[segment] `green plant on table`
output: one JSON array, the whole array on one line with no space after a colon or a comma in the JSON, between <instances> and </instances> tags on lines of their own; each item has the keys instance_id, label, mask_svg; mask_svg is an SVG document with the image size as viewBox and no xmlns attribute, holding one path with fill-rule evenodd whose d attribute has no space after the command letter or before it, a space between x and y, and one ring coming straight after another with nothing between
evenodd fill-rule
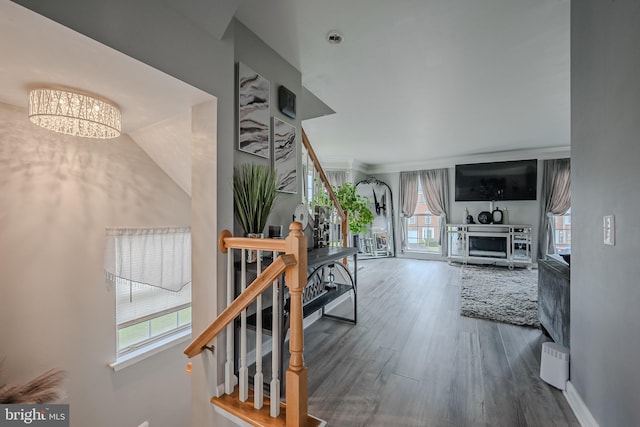
<instances>
[{"instance_id":1,"label":"green plant on table","mask_svg":"<svg viewBox=\"0 0 640 427\"><path fill-rule=\"evenodd\" d=\"M276 196L276 172L266 165L251 163L246 163L242 165L234 168L233 181L234 210L236 217L242 226L245 234L253 233L258 234L263 233L266 226L268 216L271 212Z\"/></svg>"},{"instance_id":2,"label":"green plant on table","mask_svg":"<svg viewBox=\"0 0 640 427\"><path fill-rule=\"evenodd\" d=\"M370 209L370 202L368 198L357 194L355 185L349 183L345 183L337 187L331 186L341 207L348 215L350 233L357 234L362 233L367 231L367 226L373 222L374 216ZM331 201L327 192L319 192L314 195L312 203L313 206L331 206Z\"/></svg>"}]
</instances>

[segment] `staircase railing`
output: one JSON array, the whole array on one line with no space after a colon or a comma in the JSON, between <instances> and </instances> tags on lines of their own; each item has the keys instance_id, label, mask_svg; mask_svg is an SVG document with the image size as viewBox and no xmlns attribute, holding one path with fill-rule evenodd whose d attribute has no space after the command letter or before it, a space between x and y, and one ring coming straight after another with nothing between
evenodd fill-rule
<instances>
[{"instance_id":1,"label":"staircase railing","mask_svg":"<svg viewBox=\"0 0 640 427\"><path fill-rule=\"evenodd\" d=\"M348 238L349 231L348 222L348 216L347 212L343 210L321 165L304 129L302 129L302 139L303 145L307 153L308 159L313 165L313 187L311 193L307 195L308 200L312 200L315 193L319 191L323 191L327 193L331 201L334 212L332 216L337 218L339 222L339 227L330 230L330 241L335 242L337 238L343 247L349 247ZM318 181L321 188L315 188Z\"/></svg>"},{"instance_id":2,"label":"staircase railing","mask_svg":"<svg viewBox=\"0 0 640 427\"><path fill-rule=\"evenodd\" d=\"M289 295L289 341L290 361L285 375L286 387L286 426L307 426L311 422L308 413L308 376L303 355L303 322L302 299L307 280L307 243L300 223L294 221L290 226L290 232L286 239L258 239L233 237L229 231L222 231L217 243L221 251L227 254L227 306L213 322L188 345L184 352L190 359L202 352L214 338L226 330L225 394L231 395L238 381L238 398L242 403L249 399L248 361L247 356L247 307L256 302L256 345L255 354L256 374L254 378L254 408L259 411L265 403L263 392L262 353L262 326L263 292L272 286L272 375L269 392L270 396L269 413L270 417L281 417L280 390L280 378L281 309L278 279L284 272ZM258 251L257 278L246 287L246 262L248 249ZM235 374L234 335L234 321L236 317L240 319L240 342L238 378ZM234 300L236 268L234 254L237 249L240 253L240 276L241 294ZM273 252L273 262L262 271L261 255L268 251ZM245 421L264 418L263 413L254 417L246 415Z\"/></svg>"}]
</instances>

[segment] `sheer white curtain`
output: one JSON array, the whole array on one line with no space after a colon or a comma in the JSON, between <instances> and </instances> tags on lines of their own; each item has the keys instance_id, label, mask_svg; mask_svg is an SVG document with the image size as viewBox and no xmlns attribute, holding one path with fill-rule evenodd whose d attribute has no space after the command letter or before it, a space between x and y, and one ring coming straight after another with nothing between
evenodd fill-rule
<instances>
[{"instance_id":1,"label":"sheer white curtain","mask_svg":"<svg viewBox=\"0 0 640 427\"><path fill-rule=\"evenodd\" d=\"M190 228L170 228L106 228L105 269L107 279L113 283L125 281L130 283L147 285L177 292L191 282L191 233Z\"/></svg>"},{"instance_id":2,"label":"sheer white curtain","mask_svg":"<svg viewBox=\"0 0 640 427\"><path fill-rule=\"evenodd\" d=\"M106 241L104 266L107 280L115 286L116 294L116 320L119 328L154 316L188 307L191 302L191 235L190 228L106 228Z\"/></svg>"},{"instance_id":3,"label":"sheer white curtain","mask_svg":"<svg viewBox=\"0 0 640 427\"><path fill-rule=\"evenodd\" d=\"M539 234L538 255L539 259L544 259L547 254L555 254L555 249L553 215L564 215L569 209L571 205L571 188L570 159L561 159L545 160L543 163L543 171L541 201L541 209Z\"/></svg>"},{"instance_id":4,"label":"sheer white curtain","mask_svg":"<svg viewBox=\"0 0 640 427\"><path fill-rule=\"evenodd\" d=\"M441 247L441 255L447 255L447 246L446 229L447 215L449 208L449 186L448 169L443 168L441 169L425 170L419 172L420 181L428 209L432 214L440 216L439 243Z\"/></svg>"},{"instance_id":5,"label":"sheer white curtain","mask_svg":"<svg viewBox=\"0 0 640 427\"><path fill-rule=\"evenodd\" d=\"M403 252L406 245L406 237L405 222L402 218L408 218L414 215L417 204L418 194L418 185L419 173L416 171L412 171L408 172L400 172L400 203L401 245Z\"/></svg>"}]
</instances>

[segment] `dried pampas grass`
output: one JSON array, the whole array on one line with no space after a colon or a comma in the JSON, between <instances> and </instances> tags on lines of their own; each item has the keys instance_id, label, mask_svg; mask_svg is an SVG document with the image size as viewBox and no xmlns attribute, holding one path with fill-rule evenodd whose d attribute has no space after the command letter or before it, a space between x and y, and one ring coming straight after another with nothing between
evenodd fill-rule
<instances>
[{"instance_id":1,"label":"dried pampas grass","mask_svg":"<svg viewBox=\"0 0 640 427\"><path fill-rule=\"evenodd\" d=\"M62 392L60 386L65 376L64 371L57 369L52 369L23 385L14 385L0 384L0 404L39 404L50 403L60 399Z\"/></svg>"}]
</instances>

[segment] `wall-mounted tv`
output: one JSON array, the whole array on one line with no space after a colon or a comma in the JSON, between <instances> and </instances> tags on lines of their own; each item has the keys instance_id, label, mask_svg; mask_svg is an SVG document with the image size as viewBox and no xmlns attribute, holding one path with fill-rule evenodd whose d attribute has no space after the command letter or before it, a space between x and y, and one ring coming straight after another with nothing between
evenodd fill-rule
<instances>
[{"instance_id":1,"label":"wall-mounted tv","mask_svg":"<svg viewBox=\"0 0 640 427\"><path fill-rule=\"evenodd\" d=\"M501 162L456 165L455 188L455 201L487 201L510 200L536 200L537 174L537 159Z\"/></svg>"}]
</instances>

